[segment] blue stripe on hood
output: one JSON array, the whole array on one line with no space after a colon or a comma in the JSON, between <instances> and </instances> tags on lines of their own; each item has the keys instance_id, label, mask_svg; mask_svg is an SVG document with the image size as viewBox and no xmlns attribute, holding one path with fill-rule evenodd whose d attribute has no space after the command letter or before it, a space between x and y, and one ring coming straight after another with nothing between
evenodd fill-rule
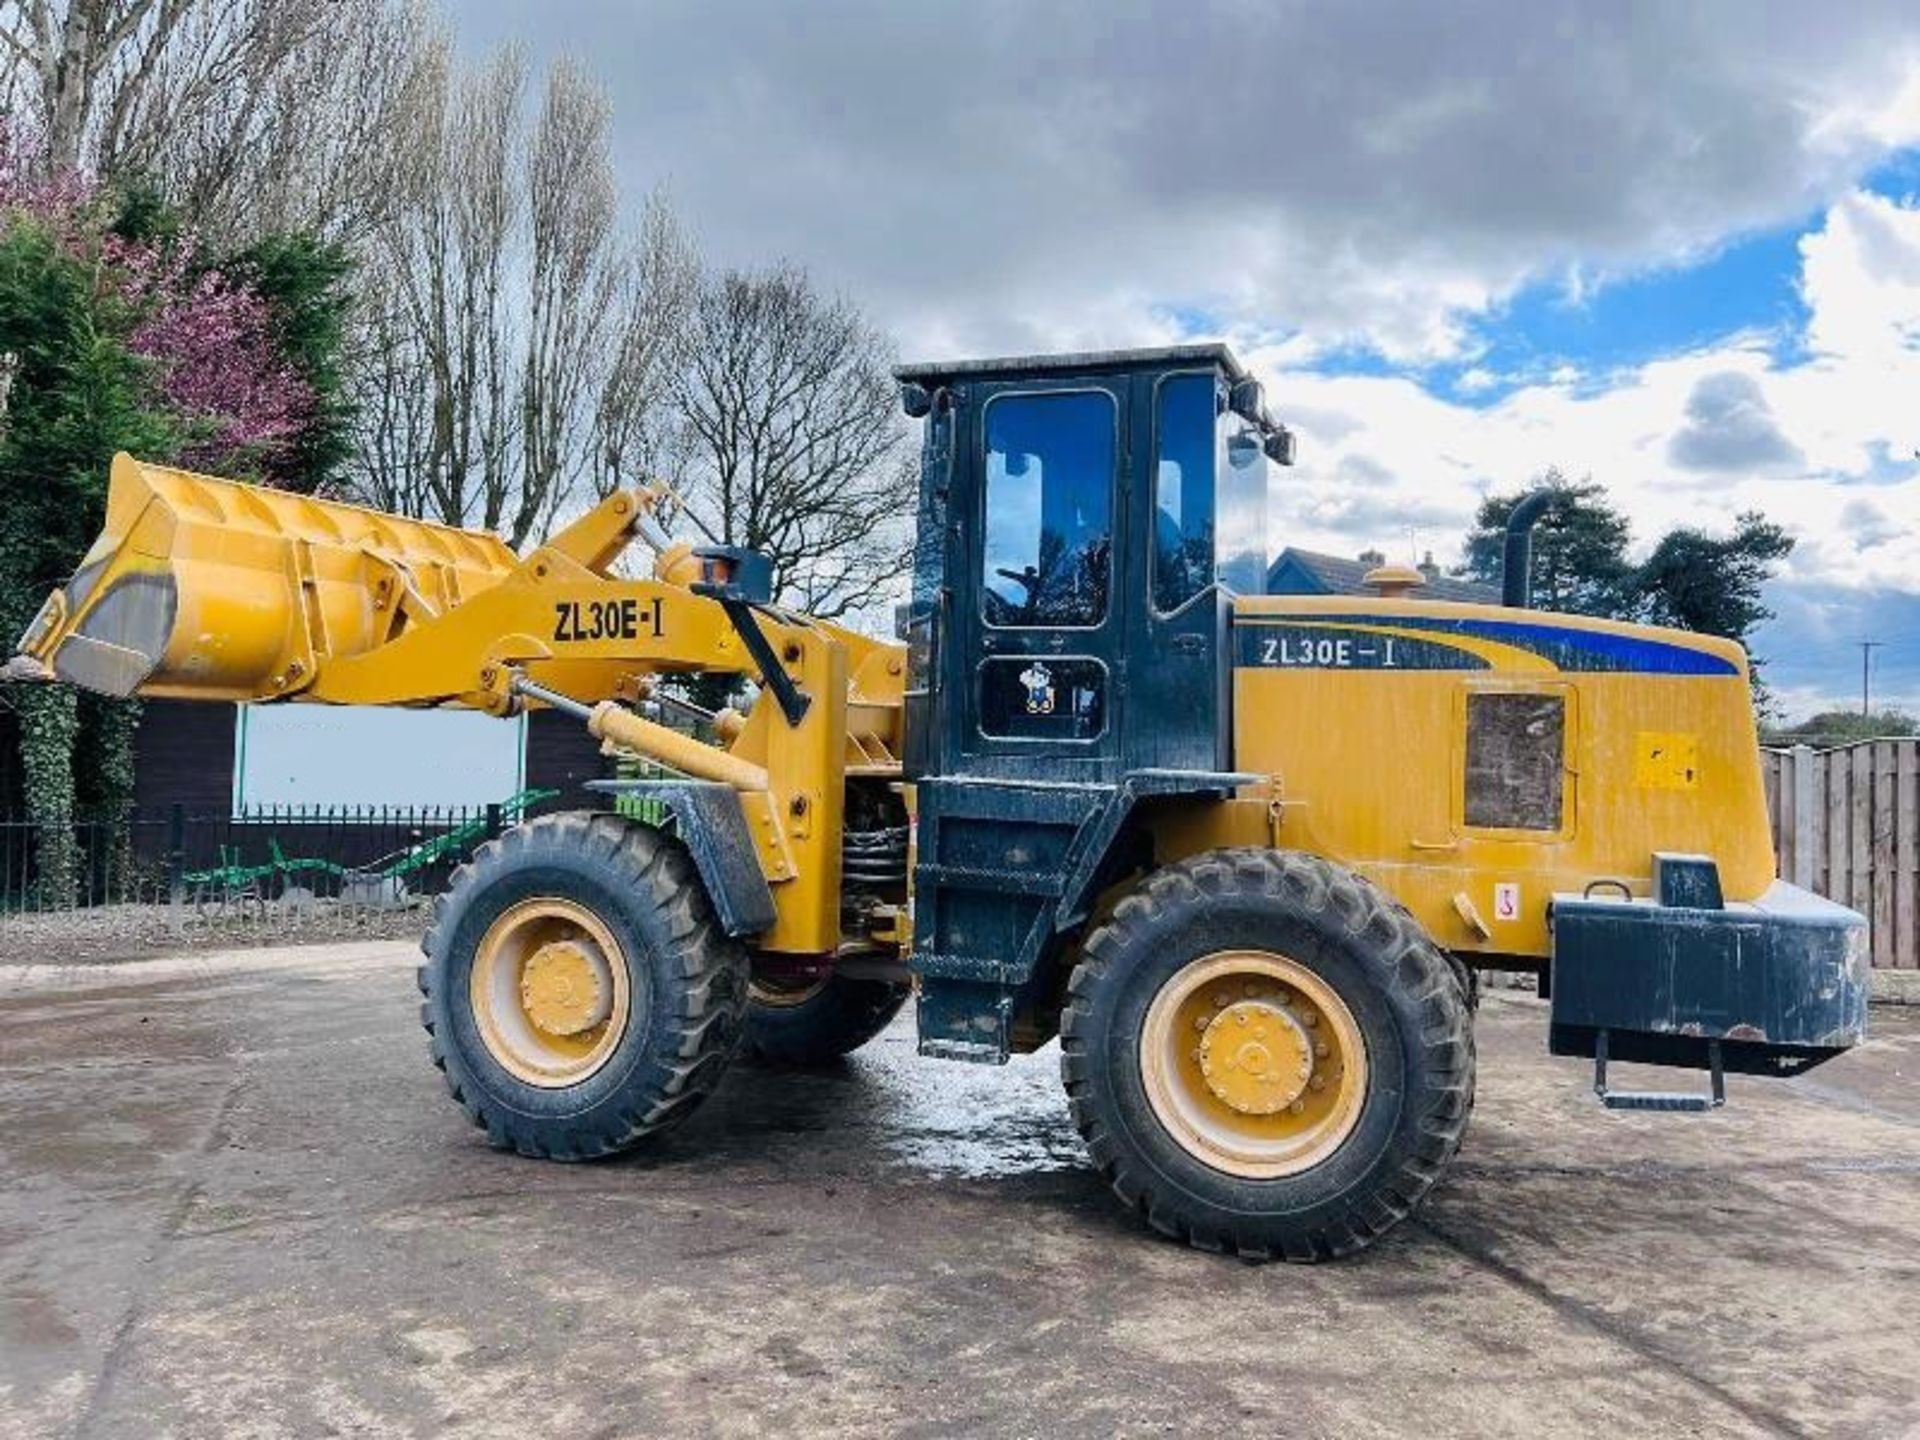
<instances>
[{"instance_id":1,"label":"blue stripe on hood","mask_svg":"<svg viewBox=\"0 0 1920 1440\"><path fill-rule=\"evenodd\" d=\"M1725 658L1684 645L1637 636L1520 621L1376 615L1288 615L1285 621L1297 624L1347 624L1382 625L1472 636L1507 643L1539 653L1564 670L1716 676L1737 676L1739 668Z\"/></svg>"}]
</instances>

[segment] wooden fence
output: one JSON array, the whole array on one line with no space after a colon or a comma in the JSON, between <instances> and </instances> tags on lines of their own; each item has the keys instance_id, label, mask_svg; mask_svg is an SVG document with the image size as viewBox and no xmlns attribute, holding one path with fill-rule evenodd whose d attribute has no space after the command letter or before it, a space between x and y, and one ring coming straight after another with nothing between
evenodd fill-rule
<instances>
[{"instance_id":1,"label":"wooden fence","mask_svg":"<svg viewBox=\"0 0 1920 1440\"><path fill-rule=\"evenodd\" d=\"M1873 965L1882 968L1920 968L1920 738L1865 741L1819 752L1805 746L1761 752L1780 874L1794 883L1848 905L1869 917Z\"/></svg>"}]
</instances>

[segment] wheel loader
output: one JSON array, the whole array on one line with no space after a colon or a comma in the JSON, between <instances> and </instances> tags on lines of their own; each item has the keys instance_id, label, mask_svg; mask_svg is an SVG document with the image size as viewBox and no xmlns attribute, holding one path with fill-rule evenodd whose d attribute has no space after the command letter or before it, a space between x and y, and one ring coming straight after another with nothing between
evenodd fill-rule
<instances>
[{"instance_id":1,"label":"wheel loader","mask_svg":"<svg viewBox=\"0 0 1920 1440\"><path fill-rule=\"evenodd\" d=\"M604 809L527 820L478 850L435 904L419 973L423 1022L453 1097L495 1147L570 1162L625 1151L687 1118L744 1046L783 1066L831 1064L872 1038L912 999L923 1054L990 1065L1058 1039L1069 1107L1095 1167L1151 1228L1206 1249L1310 1262L1361 1250L1417 1207L1459 1147L1475 1094L1475 977L1486 968L1537 974L1553 1053L1593 1061L1596 1092L1610 1105L1702 1110L1722 1101L1724 1073L1791 1076L1864 1038L1867 983L1862 917L1775 879L1745 654L1719 638L1528 609L1525 525L1511 535L1504 605L1422 599L1418 572L1384 566L1369 596L1266 596L1269 475L1293 461L1293 438L1226 347L1197 346L905 367L900 401L924 432L905 643L887 643L779 604L766 557L738 547L674 543L663 530L668 491L645 485L616 493L522 557L494 537L116 458L103 535L29 628L12 668L107 693L250 702L556 709L672 778L598 782ZM1609 1060L1705 1071L1704 1091L1622 1093L1605 1078ZM679 681L733 676L739 703L704 711ZM614 563L637 540L654 551L650 576L629 579ZM614 814L617 796L650 796L658 825Z\"/></svg>"}]
</instances>

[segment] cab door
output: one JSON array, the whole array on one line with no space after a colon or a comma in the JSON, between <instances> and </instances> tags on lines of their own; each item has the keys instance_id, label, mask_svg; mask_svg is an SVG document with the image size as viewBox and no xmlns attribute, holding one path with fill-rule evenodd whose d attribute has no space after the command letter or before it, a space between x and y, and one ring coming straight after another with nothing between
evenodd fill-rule
<instances>
[{"instance_id":1,"label":"cab door","mask_svg":"<svg viewBox=\"0 0 1920 1440\"><path fill-rule=\"evenodd\" d=\"M1232 529L1220 507L1221 425L1226 397L1218 370L1210 367L1141 376L1136 383L1135 452L1147 456L1132 509L1144 542L1132 557L1136 576L1130 581L1133 678L1126 753L1127 768L1214 771L1227 769L1230 741L1229 667L1224 654L1232 604L1220 563L1221 537Z\"/></svg>"},{"instance_id":2,"label":"cab door","mask_svg":"<svg viewBox=\"0 0 1920 1440\"><path fill-rule=\"evenodd\" d=\"M1125 683L1123 639L1125 612L1120 593L1128 398L1125 382L1088 379L981 386L973 423L980 427L966 521L958 534L955 570L970 579L959 591L953 678L961 694L959 751L964 771L1020 778L1095 782L1114 778Z\"/></svg>"}]
</instances>

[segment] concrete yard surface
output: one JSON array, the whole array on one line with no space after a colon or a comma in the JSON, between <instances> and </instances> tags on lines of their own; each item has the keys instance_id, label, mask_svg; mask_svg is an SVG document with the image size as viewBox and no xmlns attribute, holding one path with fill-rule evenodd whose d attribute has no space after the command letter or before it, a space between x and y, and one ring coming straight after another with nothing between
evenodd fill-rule
<instances>
[{"instance_id":1,"label":"concrete yard surface","mask_svg":"<svg viewBox=\"0 0 1920 1440\"><path fill-rule=\"evenodd\" d=\"M1611 1115L1596 1107L1583 1064L1546 1058L1541 1003L1496 991L1481 1009L1478 1107L1462 1154L1418 1217L1358 1260L1320 1267L1252 1266L1188 1251L1142 1231L1092 1174L1066 1115L1053 1048L997 1071L917 1058L905 1021L836 1071L802 1077L737 1066L705 1113L651 1150L612 1163L561 1167L492 1153L446 1096L418 1028L410 946L375 942L70 967L0 966L0 1435L986 1435L1915 1434L1920 1419L1920 1014L1879 1010L1871 1044L1795 1082L1732 1079L1728 1109L1708 1116ZM1620 1068L1621 1082L1694 1083Z\"/></svg>"}]
</instances>

